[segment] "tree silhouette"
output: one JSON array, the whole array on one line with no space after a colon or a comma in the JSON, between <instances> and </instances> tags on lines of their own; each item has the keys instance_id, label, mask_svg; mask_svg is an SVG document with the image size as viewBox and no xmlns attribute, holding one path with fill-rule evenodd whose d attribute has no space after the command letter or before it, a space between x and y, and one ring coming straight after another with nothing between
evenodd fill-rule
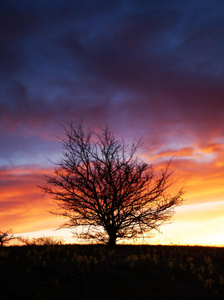
<instances>
[{"instance_id":1,"label":"tree silhouette","mask_svg":"<svg viewBox=\"0 0 224 300\"><path fill-rule=\"evenodd\" d=\"M0 231L0 246L3 247L5 243L9 242L11 240L16 239L18 238L14 236L13 233L12 229L7 230L9 231Z\"/></svg>"},{"instance_id":2,"label":"tree silhouette","mask_svg":"<svg viewBox=\"0 0 224 300\"><path fill-rule=\"evenodd\" d=\"M31 246L35 245L40 246L57 245L61 245L63 244L63 240L59 240L54 237L48 236L47 237L43 236L42 237L36 238L31 238L33 239L22 237L20 237L19 240L24 244L28 246Z\"/></svg>"},{"instance_id":3,"label":"tree silhouette","mask_svg":"<svg viewBox=\"0 0 224 300\"><path fill-rule=\"evenodd\" d=\"M142 142L133 143L131 147L125 144L123 139L117 140L108 127L102 128L97 131L92 129L85 130L81 121L78 125L68 122L68 126L64 127L66 135L61 141L63 148L63 157L55 166L54 175L46 176L46 185L41 187L44 192L52 197L59 206L59 210L51 212L65 217L69 220L61 226L76 229L74 233L80 238L97 240L112 246L116 245L117 240L138 237L154 229L158 230L159 226L170 219L174 212L174 208L182 202L182 189L171 196L168 191L173 182L169 169L170 161L159 173L154 171L153 166L142 161L136 154Z\"/></svg>"}]
</instances>

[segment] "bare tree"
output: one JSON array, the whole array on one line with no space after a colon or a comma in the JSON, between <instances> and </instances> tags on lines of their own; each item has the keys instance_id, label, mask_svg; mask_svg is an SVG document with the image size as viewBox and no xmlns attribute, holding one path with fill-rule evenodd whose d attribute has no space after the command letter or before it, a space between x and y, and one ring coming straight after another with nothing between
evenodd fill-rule
<instances>
[{"instance_id":1,"label":"bare tree","mask_svg":"<svg viewBox=\"0 0 224 300\"><path fill-rule=\"evenodd\" d=\"M5 243L6 243L14 239L16 239L18 238L13 235L13 231L14 230L10 229L7 231L0 231L0 246L3 247Z\"/></svg>"},{"instance_id":2,"label":"bare tree","mask_svg":"<svg viewBox=\"0 0 224 300\"><path fill-rule=\"evenodd\" d=\"M138 237L153 230L158 228L172 217L175 207L182 202L182 189L171 196L168 191L173 182L169 169L170 161L159 173L154 170L153 166L142 161L136 154L142 142L133 143L131 148L125 144L124 139L117 140L108 127L95 131L91 129L86 130L81 122L76 126L70 123L65 127L66 137L61 140L63 147L63 157L55 166L54 176L46 176L46 185L41 187L45 193L51 195L60 208L52 213L66 217L68 221L60 227L76 228L76 234L79 238L94 239L112 246L116 245L117 240Z\"/></svg>"}]
</instances>

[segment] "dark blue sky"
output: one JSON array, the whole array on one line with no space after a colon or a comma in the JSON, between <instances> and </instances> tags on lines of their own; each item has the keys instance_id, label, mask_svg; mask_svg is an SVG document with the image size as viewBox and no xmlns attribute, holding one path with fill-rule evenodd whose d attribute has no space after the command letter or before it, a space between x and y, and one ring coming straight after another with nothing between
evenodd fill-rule
<instances>
[{"instance_id":1,"label":"dark blue sky","mask_svg":"<svg viewBox=\"0 0 224 300\"><path fill-rule=\"evenodd\" d=\"M87 126L108 125L117 135L121 135L128 141L144 136L144 151L156 151L162 156L176 154L182 169L185 159L192 164L189 172L196 170L195 163L198 154L206 153L205 162L209 162L213 159L223 161L224 129L224 2L219 0L209 1L190 0L186 1L81 1L2 0L0 6L0 172L10 172L16 169L36 170L48 166L45 156L53 160L60 156L61 148L55 136L64 134L60 125L72 120L78 121L82 118ZM16 187L18 182L12 178L10 187ZM7 180L2 178L0 184L5 189Z\"/></svg>"},{"instance_id":2,"label":"dark blue sky","mask_svg":"<svg viewBox=\"0 0 224 300\"><path fill-rule=\"evenodd\" d=\"M223 71L224 61L224 3L220 1L1 1L0 8L0 79L0 117L1 142L4 146L0 151L2 166L8 164L7 159L16 165L22 150L28 155L48 151L52 137L59 130L58 124L73 119L83 118L89 124L95 125L108 123L115 131L128 132L148 136L160 133L160 141L152 141L158 146L167 134L167 130L182 136L182 131L186 130L186 135L200 136L205 134L209 138L211 134L223 135L224 91L224 75ZM12 154L14 145L19 148ZM24 143L21 151L19 141Z\"/></svg>"}]
</instances>

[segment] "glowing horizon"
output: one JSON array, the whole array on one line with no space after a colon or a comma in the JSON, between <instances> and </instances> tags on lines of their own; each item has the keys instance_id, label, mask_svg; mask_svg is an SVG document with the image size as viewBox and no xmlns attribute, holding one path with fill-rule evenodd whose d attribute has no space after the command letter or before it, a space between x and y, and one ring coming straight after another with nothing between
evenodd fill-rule
<instances>
[{"instance_id":1,"label":"glowing horizon","mask_svg":"<svg viewBox=\"0 0 224 300\"><path fill-rule=\"evenodd\" d=\"M181 149L175 153L170 169L175 169L174 179L178 179L176 190L183 185L185 193L183 204L176 208L172 223L164 225L160 228L162 233L153 233L152 238L146 240L150 244L164 244L197 245L224 246L224 238L222 225L224 221L224 208L223 187L224 180L222 168L220 166L221 159L217 157L217 152L212 151L214 159L208 162L203 160L198 163L192 151L188 152L188 157L186 160L186 153ZM44 176L52 172L52 168L38 168L38 166L24 167L6 168L0 172L0 175L3 180L14 183L10 187L10 191L6 188L1 190L1 205L3 209L0 213L3 231L12 228L16 234L32 237L39 237L47 233L53 236L61 237L67 243L78 242L73 238L70 229L65 229L53 231L58 227L66 220L52 215L48 211L57 206L48 196L43 196L37 185L45 183ZM154 163L159 169L160 163L160 158L165 159L170 152L169 150L166 154L157 152L157 157L154 157ZM139 154L147 161L146 157L139 149ZM127 243L136 243L135 240L127 240ZM191 170L190 175L186 171L187 167ZM146 243L146 241L138 240L139 243ZM29 203L32 198L32 205Z\"/></svg>"}]
</instances>

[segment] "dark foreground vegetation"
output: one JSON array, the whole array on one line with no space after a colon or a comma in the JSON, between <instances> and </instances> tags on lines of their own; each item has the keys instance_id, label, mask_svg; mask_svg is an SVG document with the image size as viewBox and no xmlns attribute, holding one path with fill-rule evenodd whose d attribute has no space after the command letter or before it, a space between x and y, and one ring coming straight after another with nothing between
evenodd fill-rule
<instances>
[{"instance_id":1,"label":"dark foreground vegetation","mask_svg":"<svg viewBox=\"0 0 224 300\"><path fill-rule=\"evenodd\" d=\"M95 300L106 299L110 300L133 299L164 299L168 300L179 299L224 299L224 248L175 246L122 246L112 249L105 246L82 245L49 245L47 246L18 246L4 247L0 249L0 264L1 300L12 299L52 300L81 299Z\"/></svg>"}]
</instances>

